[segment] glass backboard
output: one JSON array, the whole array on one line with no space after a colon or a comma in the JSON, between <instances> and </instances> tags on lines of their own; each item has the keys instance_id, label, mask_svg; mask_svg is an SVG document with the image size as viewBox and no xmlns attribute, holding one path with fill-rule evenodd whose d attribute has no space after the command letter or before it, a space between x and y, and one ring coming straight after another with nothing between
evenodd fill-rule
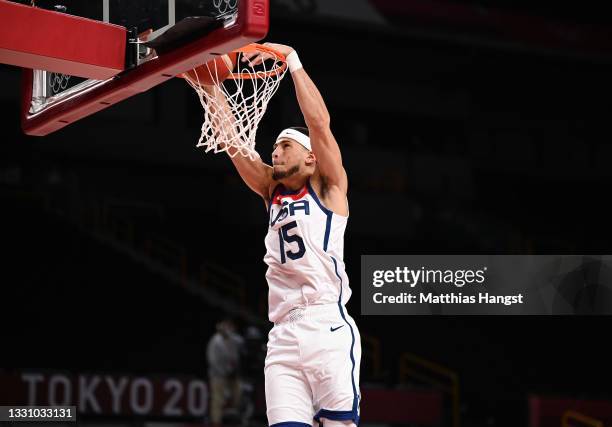
<instances>
[{"instance_id":1,"label":"glass backboard","mask_svg":"<svg viewBox=\"0 0 612 427\"><path fill-rule=\"evenodd\" d=\"M54 0L22 0L21 4L33 5L37 8L89 19L123 27L127 30L126 57L124 70L106 80L86 79L44 70L26 70L24 80L22 118L22 125L26 133L34 135L44 135L135 94L146 90L196 66L207 62L216 56L260 40L267 34L269 23L269 0ZM91 40L92 49L104 49L95 40Z\"/></svg>"}]
</instances>

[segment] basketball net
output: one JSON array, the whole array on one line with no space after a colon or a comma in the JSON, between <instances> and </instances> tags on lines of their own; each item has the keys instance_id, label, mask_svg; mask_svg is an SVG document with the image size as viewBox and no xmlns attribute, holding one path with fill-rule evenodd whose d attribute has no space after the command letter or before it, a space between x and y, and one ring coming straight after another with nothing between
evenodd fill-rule
<instances>
[{"instance_id":1,"label":"basketball net","mask_svg":"<svg viewBox=\"0 0 612 427\"><path fill-rule=\"evenodd\" d=\"M218 77L224 75L217 65L217 61L210 61L208 67L205 65L193 70L195 78L184 78L197 93L204 111L204 122L201 129L201 135L197 147L205 147L205 152L219 153L225 151L233 158L239 153L254 160L260 156L255 150L255 140L258 126L267 108L268 103L278 88L279 84L286 72L285 56L268 47L257 44L251 44L237 50L235 69L223 80ZM264 53L268 58L259 65L252 66L242 60L243 55L257 51ZM199 83L205 78L213 83L207 86ZM203 73L207 74L204 78Z\"/></svg>"}]
</instances>

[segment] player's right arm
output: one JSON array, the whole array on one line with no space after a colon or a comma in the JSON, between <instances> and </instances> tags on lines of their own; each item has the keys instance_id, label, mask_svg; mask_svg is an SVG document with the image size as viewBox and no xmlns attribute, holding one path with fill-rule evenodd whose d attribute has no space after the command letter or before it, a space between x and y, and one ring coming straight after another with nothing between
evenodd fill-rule
<instances>
[{"instance_id":1,"label":"player's right arm","mask_svg":"<svg viewBox=\"0 0 612 427\"><path fill-rule=\"evenodd\" d=\"M270 188L273 180L272 177L273 167L264 163L259 156L254 160L244 156L240 153L236 154L237 148L231 147L227 150L232 162L243 180L251 190L259 194L267 204L270 196ZM216 114L215 117L220 118L217 123L213 123L213 127L218 129L224 126L226 134L230 134L235 133L235 118L228 105L227 100L223 92L214 86L202 86L207 93L213 97L215 102L210 103L207 107L212 109L219 108L224 110L224 114Z\"/></svg>"},{"instance_id":2,"label":"player's right arm","mask_svg":"<svg viewBox=\"0 0 612 427\"><path fill-rule=\"evenodd\" d=\"M266 203L267 203L270 197L270 189L272 182L272 176L273 168L265 163L259 157L254 160L239 154L232 157L230 157L239 174L248 187L263 198ZM233 147L229 150L235 150ZM230 155L234 153L230 151Z\"/></svg>"}]
</instances>

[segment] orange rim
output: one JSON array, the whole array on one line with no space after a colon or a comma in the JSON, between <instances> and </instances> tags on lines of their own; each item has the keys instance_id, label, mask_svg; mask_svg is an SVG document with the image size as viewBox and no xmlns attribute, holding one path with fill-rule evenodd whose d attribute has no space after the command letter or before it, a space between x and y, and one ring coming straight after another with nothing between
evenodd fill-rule
<instances>
[{"instance_id":1,"label":"orange rim","mask_svg":"<svg viewBox=\"0 0 612 427\"><path fill-rule=\"evenodd\" d=\"M274 49L257 43L253 43L235 50L232 52L241 53L250 53L258 51L265 52L274 55L277 60L281 62L281 66L277 66L273 69L265 72L262 71L250 73L231 73L227 78L236 79L249 79L273 77L284 72L287 66L285 56Z\"/></svg>"}]
</instances>

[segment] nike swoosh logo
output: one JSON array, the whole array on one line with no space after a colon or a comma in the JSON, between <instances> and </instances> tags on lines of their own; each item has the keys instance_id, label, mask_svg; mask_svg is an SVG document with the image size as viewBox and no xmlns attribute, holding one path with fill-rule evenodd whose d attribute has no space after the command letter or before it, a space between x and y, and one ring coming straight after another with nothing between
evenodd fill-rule
<instances>
[{"instance_id":1,"label":"nike swoosh logo","mask_svg":"<svg viewBox=\"0 0 612 427\"><path fill-rule=\"evenodd\" d=\"M341 326L335 328L331 327L330 326L330 331L333 332L343 327L345 325L341 325Z\"/></svg>"}]
</instances>

